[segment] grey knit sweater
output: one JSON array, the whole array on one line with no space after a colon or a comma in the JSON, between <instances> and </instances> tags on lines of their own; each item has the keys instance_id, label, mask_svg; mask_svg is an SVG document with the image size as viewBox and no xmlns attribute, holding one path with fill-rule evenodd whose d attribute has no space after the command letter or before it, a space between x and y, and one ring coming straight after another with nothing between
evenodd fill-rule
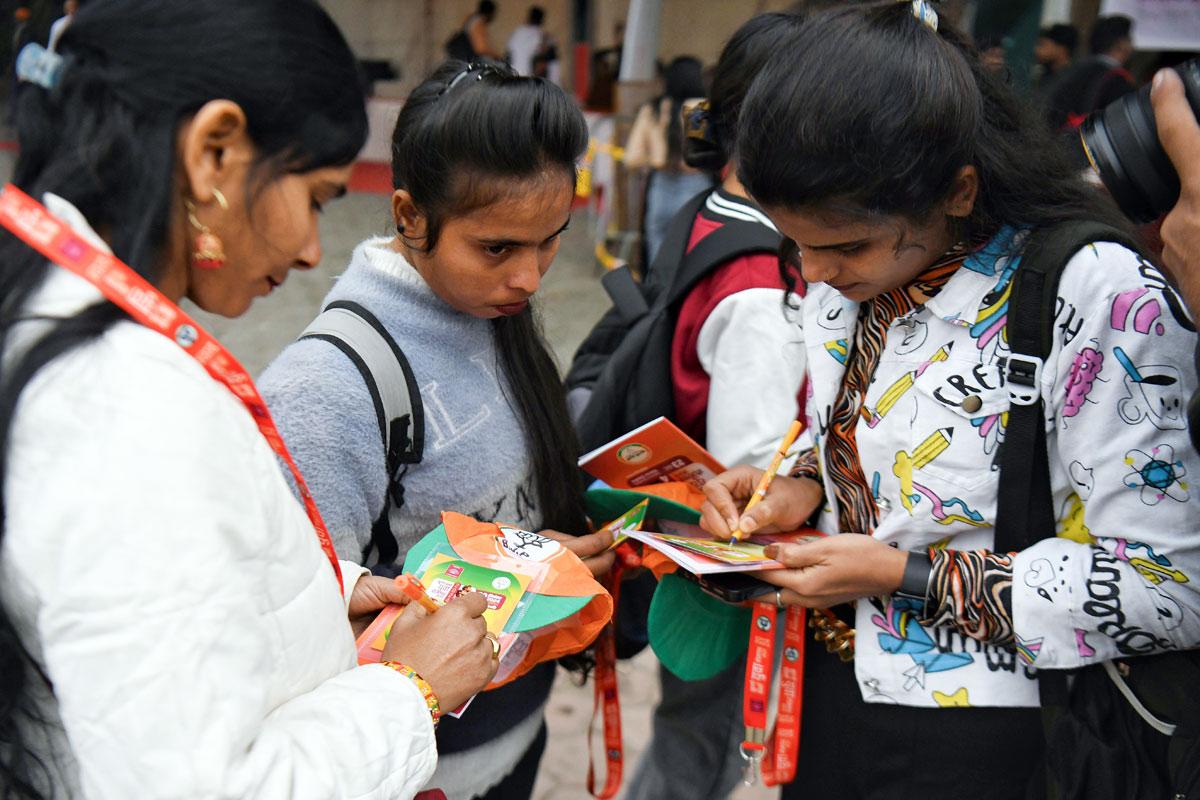
<instances>
[{"instance_id":1,"label":"grey knit sweater","mask_svg":"<svg viewBox=\"0 0 1200 800\"><path fill-rule=\"evenodd\" d=\"M392 514L392 530L398 539L401 564L408 549L438 523L442 510L455 510L483 520L499 520L537 531L542 523L522 422L508 400L509 390L498 363L491 323L452 309L433 292L411 265L382 238L365 241L356 248L349 266L323 301L349 300L363 305L378 318L411 363L424 407L425 439L423 460L409 469L403 480L405 502L400 514ZM345 354L326 341L307 339L291 343L261 376L259 385L287 445L307 481L341 558L360 562L374 521L382 512L388 481L383 446L372 399L360 374ZM505 775L533 739L553 676L553 665L544 665L509 685L478 696L462 720L444 718L438 732L439 766L434 782L452 798L472 796Z\"/></svg>"},{"instance_id":2,"label":"grey knit sweater","mask_svg":"<svg viewBox=\"0 0 1200 800\"><path fill-rule=\"evenodd\" d=\"M404 475L405 504L393 531L399 542L401 563L406 550L437 524L442 510L454 510L486 520L499 520L537 530L542 523L530 477L530 466L522 423L506 398L508 387L499 370L491 323L455 310L435 295L415 270L381 238L360 243L349 266L322 303L350 299L376 315L408 359L419 385L426 426L424 458ZM307 339L290 344L262 375L259 385L286 442L311 489L341 558L358 561L370 538L371 525L382 511L388 479L375 410L365 383L349 358L326 341Z\"/></svg>"}]
</instances>

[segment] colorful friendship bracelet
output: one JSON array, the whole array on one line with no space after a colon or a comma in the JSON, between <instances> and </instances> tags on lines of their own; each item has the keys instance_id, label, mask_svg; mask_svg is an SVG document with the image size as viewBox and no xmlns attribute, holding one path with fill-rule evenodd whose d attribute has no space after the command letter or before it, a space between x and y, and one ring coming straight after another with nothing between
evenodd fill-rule
<instances>
[{"instance_id":1,"label":"colorful friendship bracelet","mask_svg":"<svg viewBox=\"0 0 1200 800\"><path fill-rule=\"evenodd\" d=\"M421 677L417 672L403 663L385 660L379 663L390 668L412 681L417 687L424 698L432 719L435 729L439 723L442 713L437 695L428 682Z\"/></svg>"}]
</instances>

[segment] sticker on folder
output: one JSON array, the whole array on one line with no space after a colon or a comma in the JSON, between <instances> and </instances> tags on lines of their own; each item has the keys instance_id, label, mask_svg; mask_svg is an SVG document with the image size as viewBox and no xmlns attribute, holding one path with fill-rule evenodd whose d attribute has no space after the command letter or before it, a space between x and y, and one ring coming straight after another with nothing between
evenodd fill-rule
<instances>
[{"instance_id":1,"label":"sticker on folder","mask_svg":"<svg viewBox=\"0 0 1200 800\"><path fill-rule=\"evenodd\" d=\"M487 609L483 614L488 630L495 634L501 634L525 592L530 580L529 576L476 565L469 562L438 553L434 558L422 576L421 581L427 588L428 595L436 602L443 605L450 602L465 592L474 591L482 594L487 600Z\"/></svg>"}]
</instances>

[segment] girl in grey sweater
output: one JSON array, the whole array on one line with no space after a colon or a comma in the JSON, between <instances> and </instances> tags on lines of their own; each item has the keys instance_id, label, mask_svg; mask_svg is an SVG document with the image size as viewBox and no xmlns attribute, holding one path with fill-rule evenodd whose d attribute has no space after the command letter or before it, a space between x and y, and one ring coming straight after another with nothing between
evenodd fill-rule
<instances>
[{"instance_id":1,"label":"girl in grey sweater","mask_svg":"<svg viewBox=\"0 0 1200 800\"><path fill-rule=\"evenodd\" d=\"M363 242L325 302L352 301L371 311L411 364L425 414L424 456L403 475L404 504L389 517L402 565L406 551L439 522L440 511L449 509L534 530L549 529L582 535L588 530L575 465L577 450L557 369L543 341L529 303L557 251L574 196L575 162L586 147L587 127L575 104L557 87L541 79L519 77L507 69L448 62L412 93L400 114L393 137L393 215L398 235ZM343 352L321 339L303 339L289 346L261 377L260 386L285 439L308 481L342 558L361 559L371 540L372 525L384 512L389 481L374 403L356 367ZM463 720L444 719L438 732L439 767L431 784L451 798L528 798L545 741L542 709L553 681L554 665L542 665L511 684L478 696ZM612 564L601 536L572 538L555 533L600 575Z\"/></svg>"}]
</instances>

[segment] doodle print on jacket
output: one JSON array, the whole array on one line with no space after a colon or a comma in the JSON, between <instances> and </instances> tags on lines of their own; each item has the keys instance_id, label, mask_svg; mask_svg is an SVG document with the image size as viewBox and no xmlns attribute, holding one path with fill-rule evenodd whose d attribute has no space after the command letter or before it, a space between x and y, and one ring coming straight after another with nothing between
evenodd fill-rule
<instances>
[{"instance_id":1,"label":"doodle print on jacket","mask_svg":"<svg viewBox=\"0 0 1200 800\"><path fill-rule=\"evenodd\" d=\"M1140 501L1149 506L1155 506L1166 497L1178 502L1186 502L1188 498L1188 484L1182 480L1186 474L1186 469L1182 461L1176 458L1174 448L1166 444L1155 446L1149 454L1137 448L1126 452L1125 462L1132 472L1124 477L1124 483L1128 488L1140 490Z\"/></svg>"},{"instance_id":2,"label":"doodle print on jacket","mask_svg":"<svg viewBox=\"0 0 1200 800\"><path fill-rule=\"evenodd\" d=\"M1087 397L1099 375L1103 366L1104 358L1103 353L1089 345L1081 349L1074 358L1066 383L1066 396L1062 413L1063 418L1075 417L1088 401Z\"/></svg>"},{"instance_id":3,"label":"doodle print on jacket","mask_svg":"<svg viewBox=\"0 0 1200 800\"><path fill-rule=\"evenodd\" d=\"M1165 335L1166 329L1161 319L1163 313L1161 305L1148 288L1144 287L1123 292L1114 297L1110 317L1110 325L1114 331L1160 335Z\"/></svg>"},{"instance_id":4,"label":"doodle print on jacket","mask_svg":"<svg viewBox=\"0 0 1200 800\"><path fill-rule=\"evenodd\" d=\"M1028 666L1032 666L1036 660L1043 643L1044 637L1032 639L1027 639L1017 636L1015 639L1015 645L1018 656L1024 665Z\"/></svg>"},{"instance_id":5,"label":"doodle print on jacket","mask_svg":"<svg viewBox=\"0 0 1200 800\"><path fill-rule=\"evenodd\" d=\"M1073 461L1069 466L1069 475L1078 495L1085 501L1090 498L1094 487L1094 471L1091 467L1087 467L1078 461Z\"/></svg>"},{"instance_id":6,"label":"doodle print on jacket","mask_svg":"<svg viewBox=\"0 0 1200 800\"><path fill-rule=\"evenodd\" d=\"M1134 542L1118 537L1114 555L1118 558L1129 563L1148 581L1157 585L1169 580L1180 583L1190 582L1188 576L1180 570L1175 568L1169 558L1158 554L1149 545L1139 542Z\"/></svg>"},{"instance_id":7,"label":"doodle print on jacket","mask_svg":"<svg viewBox=\"0 0 1200 800\"><path fill-rule=\"evenodd\" d=\"M921 469L933 461L950 446L954 432L952 428L943 428L935 431L916 447L912 454L902 450L896 452L892 472L900 481L901 503L911 515L923 497L929 499L931 516L940 524L947 525L959 522L979 528L988 524L980 513L969 506L966 501L958 497L944 499L933 490L915 481L913 475L914 469Z\"/></svg>"},{"instance_id":8,"label":"doodle print on jacket","mask_svg":"<svg viewBox=\"0 0 1200 800\"><path fill-rule=\"evenodd\" d=\"M870 411L865 404L861 413L869 428L875 428L887 415L907 392L913 388L917 379L922 376L932 364L946 361L949 357L952 347L952 342L939 348L927 361L920 364L916 370L905 373L898 379L881 395L874 411Z\"/></svg>"},{"instance_id":9,"label":"doodle print on jacket","mask_svg":"<svg viewBox=\"0 0 1200 800\"><path fill-rule=\"evenodd\" d=\"M1133 425L1147 419L1159 430L1184 430L1187 426L1181 376L1178 369L1170 365L1136 365L1120 346L1114 347L1114 355L1125 371L1124 382L1126 396L1118 405L1119 414L1126 423Z\"/></svg>"},{"instance_id":10,"label":"doodle print on jacket","mask_svg":"<svg viewBox=\"0 0 1200 800\"><path fill-rule=\"evenodd\" d=\"M968 653L952 653L939 651L932 637L919 623L904 602L890 599L881 614L872 615L872 621L881 632L877 634L879 646L885 652L896 655L909 655L914 665L902 673L906 676L905 691L911 691L914 686L925 687L925 674L952 670L973 663L974 657Z\"/></svg>"},{"instance_id":11,"label":"doodle print on jacket","mask_svg":"<svg viewBox=\"0 0 1200 800\"><path fill-rule=\"evenodd\" d=\"M947 694L936 690L932 692L932 697L937 704L942 707L949 708L957 707L966 708L971 707L968 689L967 687L962 687L952 694Z\"/></svg>"}]
</instances>

